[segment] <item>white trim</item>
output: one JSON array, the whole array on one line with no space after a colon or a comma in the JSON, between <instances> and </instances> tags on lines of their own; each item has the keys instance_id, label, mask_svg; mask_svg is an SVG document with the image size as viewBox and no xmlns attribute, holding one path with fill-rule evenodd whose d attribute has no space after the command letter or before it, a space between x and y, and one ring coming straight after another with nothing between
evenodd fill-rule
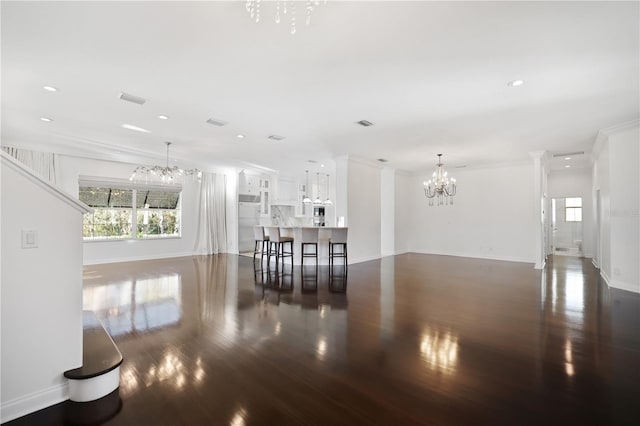
<instances>
[{"instance_id":1,"label":"white trim","mask_svg":"<svg viewBox=\"0 0 640 426\"><path fill-rule=\"evenodd\" d=\"M9 167L57 198L84 214L87 213L93 212L93 209L88 206L69 194L59 187L45 180L34 171L26 166L22 163L2 151L0 153L4 165Z\"/></svg>"},{"instance_id":2,"label":"white trim","mask_svg":"<svg viewBox=\"0 0 640 426\"><path fill-rule=\"evenodd\" d=\"M612 280L612 281L608 283L609 287L617 289L631 292L640 294L640 286L625 282L617 280Z\"/></svg>"},{"instance_id":3,"label":"white trim","mask_svg":"<svg viewBox=\"0 0 640 426\"><path fill-rule=\"evenodd\" d=\"M0 421L4 423L67 400L69 392L66 379L64 383L49 387L2 403L0 410Z\"/></svg>"},{"instance_id":4,"label":"white trim","mask_svg":"<svg viewBox=\"0 0 640 426\"><path fill-rule=\"evenodd\" d=\"M153 255L138 256L117 258L113 258L93 260L85 260L83 266L97 265L100 264L116 263L137 261L162 259L166 258L187 257L195 256L200 254L193 252L182 252L180 253L165 253Z\"/></svg>"},{"instance_id":5,"label":"white trim","mask_svg":"<svg viewBox=\"0 0 640 426\"><path fill-rule=\"evenodd\" d=\"M536 269L541 270L545 268L546 264L546 260L543 260L539 263L535 263L534 265L534 269Z\"/></svg>"},{"instance_id":6,"label":"white trim","mask_svg":"<svg viewBox=\"0 0 640 426\"><path fill-rule=\"evenodd\" d=\"M610 282L610 280L606 273L605 274L604 270L600 269L600 275L603 279L608 287L611 287Z\"/></svg>"},{"instance_id":7,"label":"white trim","mask_svg":"<svg viewBox=\"0 0 640 426\"><path fill-rule=\"evenodd\" d=\"M592 258L592 264L596 269L600 269L600 268L595 258Z\"/></svg>"},{"instance_id":8,"label":"white trim","mask_svg":"<svg viewBox=\"0 0 640 426\"><path fill-rule=\"evenodd\" d=\"M108 372L92 378L75 380L76 379L69 379L69 400L76 402L87 402L96 400L105 396L112 392L119 387L120 381L120 365L118 367Z\"/></svg>"},{"instance_id":9,"label":"white trim","mask_svg":"<svg viewBox=\"0 0 640 426\"><path fill-rule=\"evenodd\" d=\"M458 253L438 251L431 251L410 249L408 252L420 254L427 254L447 256L462 257L481 259L502 261L506 261L523 263L527 263L535 265L534 260L507 256L495 256L489 257L481 255L474 253Z\"/></svg>"},{"instance_id":10,"label":"white trim","mask_svg":"<svg viewBox=\"0 0 640 426\"><path fill-rule=\"evenodd\" d=\"M356 258L355 259L349 258L348 265L365 262L379 259L382 257L379 255L375 255L371 256L368 256ZM338 263L333 263L336 264Z\"/></svg>"}]
</instances>

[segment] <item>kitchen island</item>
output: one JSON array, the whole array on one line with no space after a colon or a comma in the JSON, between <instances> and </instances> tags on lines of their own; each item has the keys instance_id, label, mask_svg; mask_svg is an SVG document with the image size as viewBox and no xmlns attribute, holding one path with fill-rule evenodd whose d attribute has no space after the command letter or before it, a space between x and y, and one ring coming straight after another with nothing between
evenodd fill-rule
<instances>
[{"instance_id":1,"label":"kitchen island","mask_svg":"<svg viewBox=\"0 0 640 426\"><path fill-rule=\"evenodd\" d=\"M318 265L329 265L329 240L333 229L344 229L344 227L280 227L281 236L286 236L293 237L293 265L301 265L301 249L302 229L307 228L315 228L319 229L318 244ZM305 260L305 265L311 265L315 264L315 259L307 257ZM337 259L335 263L338 264L343 264L344 259ZM312 252L313 248L309 246L305 246L308 253ZM268 234L268 227L265 226L265 230ZM284 262L289 263L288 258Z\"/></svg>"}]
</instances>

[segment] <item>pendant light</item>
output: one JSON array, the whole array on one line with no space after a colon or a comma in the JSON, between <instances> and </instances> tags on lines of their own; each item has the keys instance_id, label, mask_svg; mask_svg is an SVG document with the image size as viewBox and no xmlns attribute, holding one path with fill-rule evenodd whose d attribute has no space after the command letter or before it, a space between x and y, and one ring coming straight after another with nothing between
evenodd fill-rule
<instances>
[{"instance_id":1,"label":"pendant light","mask_svg":"<svg viewBox=\"0 0 640 426\"><path fill-rule=\"evenodd\" d=\"M307 170L305 171L306 175L306 180L305 191L305 195L303 195L303 200L301 201L305 204L309 204L313 202L312 201L306 194L308 194L309 185L308 174L309 171Z\"/></svg>"},{"instance_id":2,"label":"pendant light","mask_svg":"<svg viewBox=\"0 0 640 426\"><path fill-rule=\"evenodd\" d=\"M320 192L319 175L319 171L317 174L317 194L316 198L313 202L313 204L318 205L322 205L323 203L320 197Z\"/></svg>"},{"instance_id":3,"label":"pendant light","mask_svg":"<svg viewBox=\"0 0 640 426\"><path fill-rule=\"evenodd\" d=\"M330 175L328 173L326 176L326 181L327 197L324 202L324 205L330 206L334 204L333 203L330 199L329 194L329 179Z\"/></svg>"}]
</instances>

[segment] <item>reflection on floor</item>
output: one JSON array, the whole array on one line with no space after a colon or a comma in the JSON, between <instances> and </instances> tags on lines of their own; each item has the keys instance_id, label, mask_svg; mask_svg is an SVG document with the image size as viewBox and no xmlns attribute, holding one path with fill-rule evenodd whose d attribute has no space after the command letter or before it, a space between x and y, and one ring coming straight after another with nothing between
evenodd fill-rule
<instances>
[{"instance_id":1,"label":"reflection on floor","mask_svg":"<svg viewBox=\"0 0 640 426\"><path fill-rule=\"evenodd\" d=\"M587 258L553 257L544 272L534 270L531 264L429 255L407 254L353 265L346 267L285 266L277 270L257 266L251 258L229 255L193 257L92 266L85 269L84 302L108 326L126 361L122 364L120 395L122 407L108 425L276 425L445 424L449 425L634 424L640 416L640 295L607 288ZM10 423L14 425L63 424L95 421L66 402Z\"/></svg>"}]
</instances>

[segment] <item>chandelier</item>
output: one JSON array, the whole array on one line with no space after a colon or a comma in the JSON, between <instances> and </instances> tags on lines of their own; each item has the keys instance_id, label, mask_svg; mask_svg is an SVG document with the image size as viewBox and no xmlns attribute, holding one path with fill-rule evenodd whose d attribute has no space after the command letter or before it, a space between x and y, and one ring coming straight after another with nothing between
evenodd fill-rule
<instances>
[{"instance_id":1,"label":"chandelier","mask_svg":"<svg viewBox=\"0 0 640 426\"><path fill-rule=\"evenodd\" d=\"M297 1L278 0L275 1L276 9L274 17L274 20L278 25L285 14L290 17L290 32L292 35L296 33L297 29L296 12L296 5ZM264 3L260 0L246 0L245 7L251 18L253 20L257 23L259 23L261 19L261 4ZM311 15L314 10L319 4L319 0L305 0L305 20L307 27L310 23L311 19Z\"/></svg>"},{"instance_id":2,"label":"chandelier","mask_svg":"<svg viewBox=\"0 0 640 426\"><path fill-rule=\"evenodd\" d=\"M438 163L435 170L432 175L432 179L423 182L425 195L429 200L429 205L434 206L434 197L436 200L436 205L453 205L453 198L456 193L456 178L450 178L445 170L441 161L442 154L438 154Z\"/></svg>"},{"instance_id":3,"label":"chandelier","mask_svg":"<svg viewBox=\"0 0 640 426\"><path fill-rule=\"evenodd\" d=\"M173 184L178 182L184 176L196 176L199 182L203 173L197 169L182 169L176 166L170 167L169 164L169 149L172 142L165 142L166 148L166 165L162 166L156 165L151 167L142 165L135 168L129 179L130 181L139 180L143 177L145 182L155 182L159 181L162 184Z\"/></svg>"}]
</instances>

